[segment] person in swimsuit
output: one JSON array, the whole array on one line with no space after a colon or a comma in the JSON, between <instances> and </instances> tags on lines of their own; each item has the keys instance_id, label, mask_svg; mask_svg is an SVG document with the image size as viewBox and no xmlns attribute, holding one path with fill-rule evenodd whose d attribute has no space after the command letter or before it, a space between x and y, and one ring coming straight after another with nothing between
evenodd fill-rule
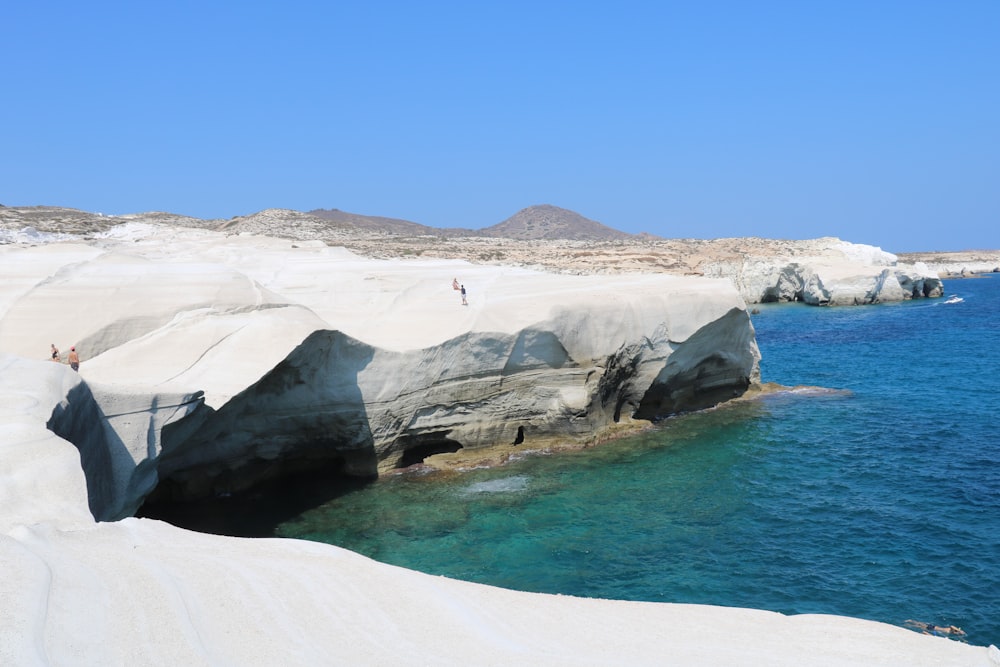
<instances>
[{"instance_id":1,"label":"person in swimsuit","mask_svg":"<svg viewBox=\"0 0 1000 667\"><path fill-rule=\"evenodd\" d=\"M966 634L964 630L954 625L946 626L938 626L934 624L917 621L909 619L904 622L905 625L921 630L925 634L937 635L938 636L944 635L963 636Z\"/></svg>"}]
</instances>

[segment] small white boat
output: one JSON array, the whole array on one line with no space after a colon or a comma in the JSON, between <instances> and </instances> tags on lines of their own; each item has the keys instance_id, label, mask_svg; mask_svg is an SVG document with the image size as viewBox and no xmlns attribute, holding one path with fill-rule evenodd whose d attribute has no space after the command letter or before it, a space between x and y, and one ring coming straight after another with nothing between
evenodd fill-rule
<instances>
[{"instance_id":1,"label":"small white boat","mask_svg":"<svg viewBox=\"0 0 1000 667\"><path fill-rule=\"evenodd\" d=\"M964 299L956 295L952 295L943 303L948 304L960 303L964 301Z\"/></svg>"}]
</instances>

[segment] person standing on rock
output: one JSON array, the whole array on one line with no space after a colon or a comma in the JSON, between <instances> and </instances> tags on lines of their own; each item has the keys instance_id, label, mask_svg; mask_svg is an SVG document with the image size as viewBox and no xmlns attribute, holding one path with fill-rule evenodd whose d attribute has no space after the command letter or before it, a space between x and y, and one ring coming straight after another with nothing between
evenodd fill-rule
<instances>
[{"instance_id":1,"label":"person standing on rock","mask_svg":"<svg viewBox=\"0 0 1000 667\"><path fill-rule=\"evenodd\" d=\"M463 283L460 289L461 293L462 305L468 305L467 299L467 295L466 290Z\"/></svg>"},{"instance_id":2,"label":"person standing on rock","mask_svg":"<svg viewBox=\"0 0 1000 667\"><path fill-rule=\"evenodd\" d=\"M80 360L75 348L75 346L72 346L68 357L69 364L74 371L79 371L79 366Z\"/></svg>"},{"instance_id":3,"label":"person standing on rock","mask_svg":"<svg viewBox=\"0 0 1000 667\"><path fill-rule=\"evenodd\" d=\"M51 345L51 360L57 362L61 362L60 352L53 342Z\"/></svg>"}]
</instances>

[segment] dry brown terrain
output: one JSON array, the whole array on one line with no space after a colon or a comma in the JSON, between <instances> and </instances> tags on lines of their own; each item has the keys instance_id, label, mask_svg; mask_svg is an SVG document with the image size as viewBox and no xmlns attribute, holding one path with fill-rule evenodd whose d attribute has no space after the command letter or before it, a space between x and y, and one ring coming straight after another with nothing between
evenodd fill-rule
<instances>
[{"instance_id":1,"label":"dry brown terrain","mask_svg":"<svg viewBox=\"0 0 1000 667\"><path fill-rule=\"evenodd\" d=\"M481 230L437 229L408 221L324 210L307 213L283 209L270 209L246 216L208 220L161 212L111 216L58 207L0 207L0 231L16 231L29 226L41 232L86 235L104 231L118 224L135 222L193 227L236 233L252 233L345 247L359 254L373 258L410 257L462 259L477 263L507 264L574 273L659 272L686 275L703 275L708 264L780 257L792 258L821 254L831 239L797 240L764 239L752 237L716 239L665 239L649 235L629 235L584 218L573 212L551 206L527 207L502 223ZM981 273L1000 266L1000 251L977 250L962 252L936 252L899 254L900 262L924 262L946 274L962 274L962 266Z\"/></svg>"}]
</instances>

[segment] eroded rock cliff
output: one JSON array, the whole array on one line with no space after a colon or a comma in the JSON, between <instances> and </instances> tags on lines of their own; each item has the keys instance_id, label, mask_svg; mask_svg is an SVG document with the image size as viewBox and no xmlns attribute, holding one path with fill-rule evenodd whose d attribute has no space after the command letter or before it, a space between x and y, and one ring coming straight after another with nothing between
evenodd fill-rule
<instances>
[{"instance_id":1,"label":"eroded rock cliff","mask_svg":"<svg viewBox=\"0 0 1000 667\"><path fill-rule=\"evenodd\" d=\"M610 427L705 407L738 395L758 379L759 355L746 306L728 281L658 275L575 276L449 261L368 260L325 246L294 247L289 241L137 226L91 242L4 249L6 259L23 269L0 324L0 346L23 355L46 351L40 340L75 345L83 357L82 379L50 421L54 431L78 445L88 477L92 512L102 520L129 516L157 485L175 497L194 498L238 491L275 476L321 463L342 475L368 477L417 463L435 454L517 443L528 446L555 441L586 443L602 437ZM451 285L458 275L469 288L466 306Z\"/></svg>"}]
</instances>

